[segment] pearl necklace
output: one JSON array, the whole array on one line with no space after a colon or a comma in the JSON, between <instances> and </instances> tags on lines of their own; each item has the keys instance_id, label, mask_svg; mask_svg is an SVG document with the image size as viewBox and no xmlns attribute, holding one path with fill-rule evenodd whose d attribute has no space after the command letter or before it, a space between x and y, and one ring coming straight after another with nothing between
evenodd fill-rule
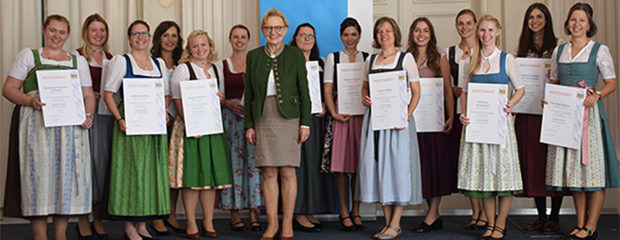
<instances>
[{"instance_id":1,"label":"pearl necklace","mask_svg":"<svg viewBox=\"0 0 620 240\"><path fill-rule=\"evenodd\" d=\"M354 51L356 52L350 53L345 50L343 50L344 53L350 56L354 56L358 54L359 52L359 50Z\"/></svg>"}]
</instances>

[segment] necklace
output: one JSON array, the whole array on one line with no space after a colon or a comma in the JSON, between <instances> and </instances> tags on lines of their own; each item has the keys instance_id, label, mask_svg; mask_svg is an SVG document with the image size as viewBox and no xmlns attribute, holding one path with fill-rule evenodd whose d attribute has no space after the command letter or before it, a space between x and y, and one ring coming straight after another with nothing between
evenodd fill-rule
<instances>
[{"instance_id":1,"label":"necklace","mask_svg":"<svg viewBox=\"0 0 620 240\"><path fill-rule=\"evenodd\" d=\"M244 61L241 62L243 63L239 63L234 60L236 59L230 58L233 65L233 67L238 67L236 68L240 69L240 72L245 72L246 62ZM238 59L237 61L239 61Z\"/></svg>"},{"instance_id":2,"label":"necklace","mask_svg":"<svg viewBox=\"0 0 620 240\"><path fill-rule=\"evenodd\" d=\"M93 53L100 52L102 51L102 48L98 48L100 49L93 49Z\"/></svg>"},{"instance_id":3,"label":"necklace","mask_svg":"<svg viewBox=\"0 0 620 240\"><path fill-rule=\"evenodd\" d=\"M358 54L359 52L359 50L354 51L356 52L350 53L345 50L343 50L344 53L350 56L354 56Z\"/></svg>"},{"instance_id":4,"label":"necklace","mask_svg":"<svg viewBox=\"0 0 620 240\"><path fill-rule=\"evenodd\" d=\"M387 59L385 58L392 56L390 55L394 55L399 51L394 51L394 52L387 55L386 56L384 52L381 52L382 55L383 53L383 59Z\"/></svg>"},{"instance_id":5,"label":"necklace","mask_svg":"<svg viewBox=\"0 0 620 240\"><path fill-rule=\"evenodd\" d=\"M461 47L460 47L461 49L465 48L464 53L465 56L469 55L469 52L471 48L466 45L466 44L462 42L460 43Z\"/></svg>"},{"instance_id":6,"label":"necklace","mask_svg":"<svg viewBox=\"0 0 620 240\"><path fill-rule=\"evenodd\" d=\"M535 35L532 36L534 40L538 40L543 39L544 35L538 36L533 36Z\"/></svg>"}]
</instances>

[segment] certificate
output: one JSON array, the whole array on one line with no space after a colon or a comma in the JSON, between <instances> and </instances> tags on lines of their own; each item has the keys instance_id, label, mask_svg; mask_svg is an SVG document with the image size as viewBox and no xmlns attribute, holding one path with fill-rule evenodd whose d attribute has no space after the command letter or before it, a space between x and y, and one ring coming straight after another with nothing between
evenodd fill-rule
<instances>
[{"instance_id":1,"label":"certificate","mask_svg":"<svg viewBox=\"0 0 620 240\"><path fill-rule=\"evenodd\" d=\"M470 119L470 123L466 128L466 142L504 145L507 132L507 117L504 108L507 102L507 92L508 86L505 84L492 84L468 83L467 94L467 115Z\"/></svg>"},{"instance_id":2,"label":"certificate","mask_svg":"<svg viewBox=\"0 0 620 240\"><path fill-rule=\"evenodd\" d=\"M417 106L413 114L415 118L416 128L417 132L441 132L445 123L444 106L444 93L443 78L420 78L420 89L421 95Z\"/></svg>"},{"instance_id":3,"label":"certificate","mask_svg":"<svg viewBox=\"0 0 620 240\"><path fill-rule=\"evenodd\" d=\"M124 105L126 132L127 135L147 135L166 134L166 121L165 98L164 92L163 79L159 78L145 79L123 79Z\"/></svg>"},{"instance_id":4,"label":"certificate","mask_svg":"<svg viewBox=\"0 0 620 240\"><path fill-rule=\"evenodd\" d=\"M469 73L469 60L464 60L460 59L459 61L458 68L458 78L457 82L459 87L464 88L466 84L466 80L464 79L469 79L468 75ZM455 99L455 104L457 116L462 113L462 109L460 99L460 97L456 98Z\"/></svg>"},{"instance_id":5,"label":"certificate","mask_svg":"<svg viewBox=\"0 0 620 240\"><path fill-rule=\"evenodd\" d=\"M81 125L86 119L84 106L84 102L78 70L48 70L46 71L36 71L39 92L41 102L46 104L42 108L43 118L45 127L71 126L76 125Z\"/></svg>"},{"instance_id":6,"label":"certificate","mask_svg":"<svg viewBox=\"0 0 620 240\"><path fill-rule=\"evenodd\" d=\"M545 99L550 103L544 106L542 120L540 142L579 150L581 142L584 113L584 108L583 104L586 96L586 90L582 88L571 87L552 84L546 84L545 91Z\"/></svg>"},{"instance_id":7,"label":"certificate","mask_svg":"<svg viewBox=\"0 0 620 240\"><path fill-rule=\"evenodd\" d=\"M219 96L217 96L218 89L217 86L216 79L212 78L212 79L185 81L180 82L186 136L191 137L201 135L206 135L223 133L223 127Z\"/></svg>"},{"instance_id":8,"label":"certificate","mask_svg":"<svg viewBox=\"0 0 620 240\"><path fill-rule=\"evenodd\" d=\"M306 61L307 75L308 85L309 89L311 104L311 114L319 113L323 112L322 105L321 90L321 86L319 74L319 68L318 61Z\"/></svg>"},{"instance_id":9,"label":"certificate","mask_svg":"<svg viewBox=\"0 0 620 240\"><path fill-rule=\"evenodd\" d=\"M406 72L404 71L395 71L380 73L369 74L369 78L370 96L372 101L371 110L371 118L372 130L379 130L397 128L403 128L408 126L407 116L408 110L408 105Z\"/></svg>"},{"instance_id":10,"label":"certificate","mask_svg":"<svg viewBox=\"0 0 620 240\"><path fill-rule=\"evenodd\" d=\"M365 65L362 61L358 63L343 63L337 64L337 80L338 102L338 111L340 114L363 115L366 109L366 107L361 104L362 100L361 94L361 90L366 77L363 70Z\"/></svg>"},{"instance_id":11,"label":"certificate","mask_svg":"<svg viewBox=\"0 0 620 240\"><path fill-rule=\"evenodd\" d=\"M525 94L517 104L511 108L513 112L530 114L541 115L542 113L542 108L540 102L543 96L545 84L549 82L548 72L551 65L551 59L525 58L516 58L525 88Z\"/></svg>"}]
</instances>

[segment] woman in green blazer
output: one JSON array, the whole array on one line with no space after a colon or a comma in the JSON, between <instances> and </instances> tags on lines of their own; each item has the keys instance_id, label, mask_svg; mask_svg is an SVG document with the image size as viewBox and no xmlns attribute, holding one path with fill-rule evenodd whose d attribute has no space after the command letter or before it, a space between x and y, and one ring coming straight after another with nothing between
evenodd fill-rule
<instances>
[{"instance_id":1,"label":"woman in green blazer","mask_svg":"<svg viewBox=\"0 0 620 240\"><path fill-rule=\"evenodd\" d=\"M283 206L282 239L293 239L292 221L293 211L297 193L297 188L295 168L299 167L301 143L307 140L310 134L311 108L304 55L300 49L285 45L282 41L289 25L285 17L278 9L272 8L266 12L261 21L262 32L268 44L251 51L247 54L246 77L244 87L244 123L246 131L246 137L249 142L256 145L256 166L261 168L263 179L263 194L268 221L268 227L261 239L271 239L278 234L278 196L281 192ZM281 189L279 189L277 179L279 174L281 181Z\"/></svg>"}]
</instances>

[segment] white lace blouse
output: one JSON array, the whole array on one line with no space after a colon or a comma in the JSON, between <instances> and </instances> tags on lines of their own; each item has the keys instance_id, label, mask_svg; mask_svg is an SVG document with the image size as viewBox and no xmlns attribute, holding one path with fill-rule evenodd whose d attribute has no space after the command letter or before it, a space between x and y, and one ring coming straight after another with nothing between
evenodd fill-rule
<instances>
[{"instance_id":1,"label":"white lace blouse","mask_svg":"<svg viewBox=\"0 0 620 240\"><path fill-rule=\"evenodd\" d=\"M613 60L608 47L605 45L601 44L597 52L596 65L598 67L603 79L615 79L616 77ZM595 43L594 41L590 40L577 54L574 58L571 58L571 47L572 45L569 41L565 46L559 60L560 63L577 63L588 62L590 55ZM551 69L550 80L559 80L557 64L557 56L558 46L554 49L552 57L551 65Z\"/></svg>"}]
</instances>

